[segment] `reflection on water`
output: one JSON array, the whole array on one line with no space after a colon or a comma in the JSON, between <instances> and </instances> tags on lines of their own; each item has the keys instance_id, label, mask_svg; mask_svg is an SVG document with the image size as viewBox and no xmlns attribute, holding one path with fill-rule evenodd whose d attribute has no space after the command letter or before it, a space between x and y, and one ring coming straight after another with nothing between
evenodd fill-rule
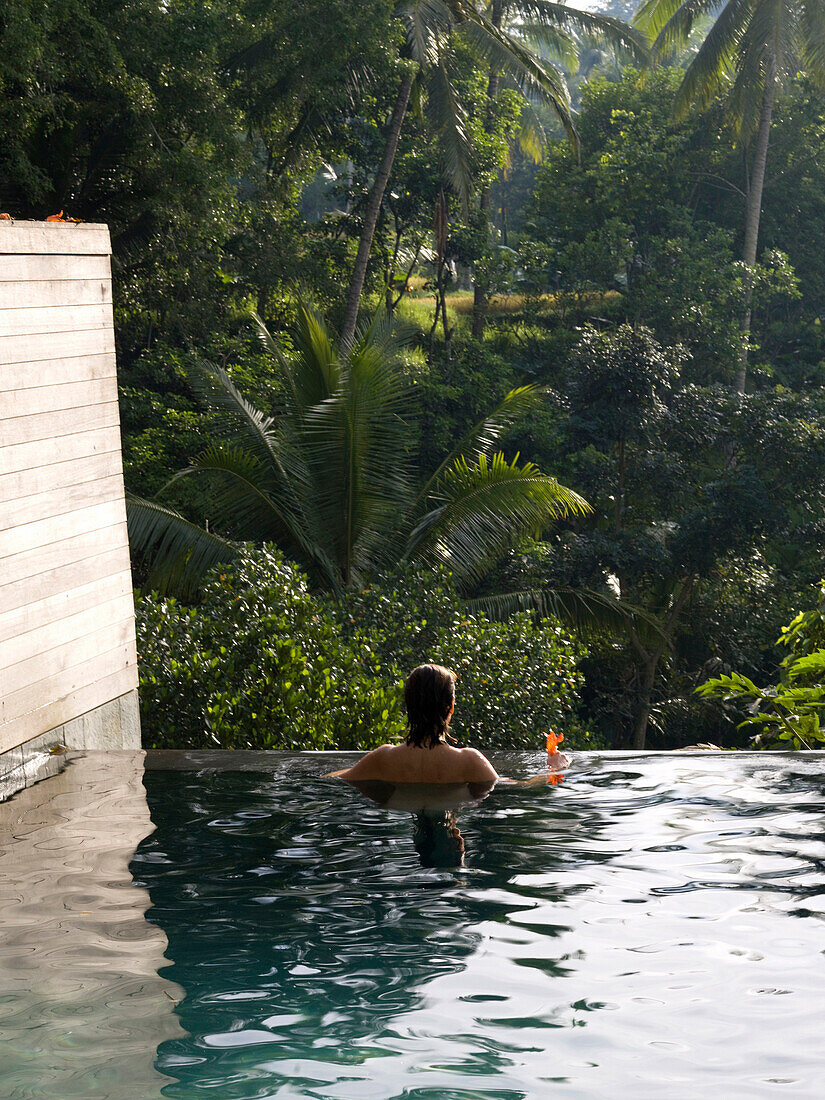
<instances>
[{"instance_id":1,"label":"reflection on water","mask_svg":"<svg viewBox=\"0 0 825 1100\"><path fill-rule=\"evenodd\" d=\"M713 1088L723 1097L820 1096L819 1018L825 1003L821 921L825 910L825 784L821 760L755 757L581 758L560 787L498 788L482 802L461 805L454 825L445 807L433 814L446 832L460 825L464 866L422 866L421 812L375 805L344 784L318 779L319 764L311 757L266 764L272 771L220 772L205 767L201 774L150 771L145 780L156 832L141 844L132 869L153 900L147 915L169 938L167 975L186 989L179 1016L187 1034L159 1045L157 1066L177 1081L164 1087L166 1097L454 1100L458 1098L651 1097L686 1100ZM529 774L542 764L539 758L493 762L510 775Z\"/></svg>"},{"instance_id":2,"label":"reflection on water","mask_svg":"<svg viewBox=\"0 0 825 1100\"><path fill-rule=\"evenodd\" d=\"M0 1095L6 1100L90 1098L159 1098L165 1078L153 1067L152 1049L181 1031L172 1010L182 991L159 975L166 937L143 919L149 895L134 885L127 865L139 841L152 829L141 779L144 754L133 751L76 755L61 774L23 791L0 805L0 917L4 945L0 957Z\"/></svg>"},{"instance_id":3,"label":"reflection on water","mask_svg":"<svg viewBox=\"0 0 825 1100\"><path fill-rule=\"evenodd\" d=\"M281 754L150 754L143 792L140 753L88 753L66 771L0 806L0 914L5 942L0 964L0 1096L70 1098L259 1100L310 1097L326 1100L539 1100L546 1097L691 1099L697 1096L818 1098L821 1094L820 1020L825 1004L825 759L809 756L579 757L561 786L499 787L480 800L440 789L422 800L422 789L366 793L318 774L349 762ZM522 777L542 768L536 757L494 757L497 771Z\"/></svg>"}]
</instances>

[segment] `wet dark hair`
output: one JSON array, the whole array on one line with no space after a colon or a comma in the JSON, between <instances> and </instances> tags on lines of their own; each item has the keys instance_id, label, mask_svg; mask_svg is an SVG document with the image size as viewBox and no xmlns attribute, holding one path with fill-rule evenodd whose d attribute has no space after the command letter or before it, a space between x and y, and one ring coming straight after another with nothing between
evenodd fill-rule
<instances>
[{"instance_id":1,"label":"wet dark hair","mask_svg":"<svg viewBox=\"0 0 825 1100\"><path fill-rule=\"evenodd\" d=\"M413 838L414 845L423 867L452 868L463 866L465 844L458 827L455 811L451 811L435 816L425 813L417 814Z\"/></svg>"},{"instance_id":2,"label":"wet dark hair","mask_svg":"<svg viewBox=\"0 0 825 1100\"><path fill-rule=\"evenodd\" d=\"M456 674L441 665L425 664L415 668L405 680L404 693L408 722L407 744L419 747L434 747L447 732L455 696Z\"/></svg>"}]
</instances>

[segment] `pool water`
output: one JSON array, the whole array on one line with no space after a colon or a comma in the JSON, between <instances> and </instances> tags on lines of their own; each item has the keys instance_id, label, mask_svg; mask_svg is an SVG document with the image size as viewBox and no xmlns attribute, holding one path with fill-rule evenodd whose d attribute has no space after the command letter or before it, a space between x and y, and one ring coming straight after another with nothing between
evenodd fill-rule
<instances>
[{"instance_id":1,"label":"pool water","mask_svg":"<svg viewBox=\"0 0 825 1100\"><path fill-rule=\"evenodd\" d=\"M53 881L90 912L90 955L107 960L112 979L97 965L84 995L99 1064L72 1063L49 997L38 996L59 963L64 984L90 964L58 943L42 948L39 971L24 950L25 979L0 997L8 1014L0 1029L0 1071L7 1050L27 1049L26 1059L11 1062L12 1096L291 1098L406 1100L644 1097L822 1096L822 1014L825 1007L825 759L816 754L581 754L560 786L498 787L479 802L460 792L399 791L386 806L387 790L360 791L319 775L348 758L307 754L148 754L144 804L117 801L124 859L128 817L136 820L130 880L119 881L115 856L95 859L80 888L66 875ZM23 903L34 873L35 843L21 887L9 907L13 943L28 942L21 928L39 919L37 908ZM537 773L543 756L494 755L498 770L518 777ZM99 795L92 827L64 819L63 840L105 830ZM112 890L121 889L117 919L102 921ZM72 760L69 770L81 778L98 754ZM120 1089L106 1076L120 1049ZM38 1058L50 1087L36 1092ZM86 1092L61 1089L59 1082L85 1081Z\"/></svg>"}]
</instances>

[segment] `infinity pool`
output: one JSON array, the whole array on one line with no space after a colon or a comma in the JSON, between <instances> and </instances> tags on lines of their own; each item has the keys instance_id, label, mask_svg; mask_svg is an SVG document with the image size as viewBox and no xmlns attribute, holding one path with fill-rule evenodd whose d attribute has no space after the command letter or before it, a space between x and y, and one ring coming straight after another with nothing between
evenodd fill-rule
<instances>
[{"instance_id":1,"label":"infinity pool","mask_svg":"<svg viewBox=\"0 0 825 1100\"><path fill-rule=\"evenodd\" d=\"M156 753L142 754L75 754L64 773L0 805L0 867L5 956L0 962L0 1094L6 1098L130 1097L427 1100L567 1098L822 1097L825 1060L821 1035L825 995L825 758L817 754L579 754L563 784L524 788L500 786L480 801L436 791L389 791L355 789L319 775L354 757L269 753ZM522 778L540 770L542 755L501 755L493 758L502 773Z\"/></svg>"}]
</instances>

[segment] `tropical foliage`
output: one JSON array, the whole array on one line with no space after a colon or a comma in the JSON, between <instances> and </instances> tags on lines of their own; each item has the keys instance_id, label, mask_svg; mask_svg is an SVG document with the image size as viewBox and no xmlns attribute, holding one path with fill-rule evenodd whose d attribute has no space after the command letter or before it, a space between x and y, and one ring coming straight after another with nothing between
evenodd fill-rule
<instances>
[{"instance_id":1,"label":"tropical foliage","mask_svg":"<svg viewBox=\"0 0 825 1100\"><path fill-rule=\"evenodd\" d=\"M196 582L205 567L226 556L229 546L215 531L237 540L273 541L309 571L315 583L334 592L362 583L379 569L403 564L447 564L461 583L480 579L522 535L540 532L552 519L589 512L585 500L517 456L508 461L496 447L504 430L543 400L541 388L527 385L509 392L499 406L470 429L423 484L416 485L409 458L411 388L389 324L376 319L351 350L339 352L319 315L300 305L298 326L293 334L296 355L288 358L262 325L260 330L278 373L280 409L268 417L248 402L222 368L205 366L193 380L222 415L222 434L179 476L210 476L212 532L198 531L180 515L142 500L130 500L130 538L134 549L151 555L153 583L165 577L184 584Z\"/></svg>"},{"instance_id":2,"label":"tropical foliage","mask_svg":"<svg viewBox=\"0 0 825 1100\"><path fill-rule=\"evenodd\" d=\"M675 101L676 112L683 117L693 105L707 110L722 95L726 114L746 148L753 142L752 162L745 193L745 217L742 259L749 269L755 266L772 119L778 92L784 82L795 77L801 67L820 82L825 78L825 9L815 0L756 0L746 3L730 0L721 5L711 0L643 0L635 20L655 41L655 48L661 53L686 44L699 23L712 16L713 23L686 69ZM747 280L741 326L746 341L751 328L752 281ZM748 351L747 342L742 347L736 381L737 392L744 393Z\"/></svg>"},{"instance_id":3,"label":"tropical foliage","mask_svg":"<svg viewBox=\"0 0 825 1100\"><path fill-rule=\"evenodd\" d=\"M822 723L822 712L825 705L825 581L819 584L819 599L815 609L798 613L783 630L777 644L790 650L781 663L779 682L761 689L748 677L736 672L710 679L696 690L704 698L720 699L727 704L746 705L748 715L739 726L753 733L752 742L757 748L818 749L825 746L825 730Z\"/></svg>"},{"instance_id":4,"label":"tropical foliage","mask_svg":"<svg viewBox=\"0 0 825 1100\"><path fill-rule=\"evenodd\" d=\"M203 599L194 607L152 593L137 600L141 704L150 744L156 747L206 747L276 749L368 748L402 735L405 725L401 685L408 670L425 659L449 660L461 679L454 732L461 740L491 748L541 748L540 732L552 727L566 730L566 743L579 748L592 743L577 718L578 661L583 651L556 622L519 615L502 624L464 610L447 572L403 574L336 600L309 591L306 578L273 547L246 548L228 566L215 568L204 585Z\"/></svg>"},{"instance_id":5,"label":"tropical foliage","mask_svg":"<svg viewBox=\"0 0 825 1100\"><path fill-rule=\"evenodd\" d=\"M197 671L188 731L201 744L211 681L233 650L212 620L227 614L218 589L240 567L239 546L274 542L308 581L304 596L281 574L296 610L262 628L255 644L276 654L254 684L235 666L218 707L225 744L237 718L251 744L271 685L273 726L294 712L292 671L325 667L361 686L346 698L372 730L396 689L377 672L375 697L339 645L349 626L335 608L348 606L383 637L383 664L419 659L370 601L395 600L397 620L415 635L413 607L434 623L438 607L420 597L420 568L447 568L473 630L456 627L440 658L472 665L519 633L495 677L533 723L546 720L521 689L552 702L563 689L542 660L543 616L590 629L571 692L580 694L586 724L606 745L748 744L747 691L815 690L815 674L792 672L772 643L823 574L825 318L825 114L822 87L822 4L799 0L708 3L650 0L632 30L632 0L605 0L594 13L542 0L492 0L491 4L384 0L169 0L5 1L0 19L0 205L11 217L40 219L59 210L111 226L125 482L144 502L131 508L137 580L151 587L150 556L171 587L223 563L206 586L212 624L195 645L203 606L149 595L141 605L145 728L158 738L172 718L176 687ZM496 692L476 679L477 731L494 743ZM327 741L356 737L325 694ZM739 700L695 688L726 676L743 678ZM562 499L559 482L589 500L590 514ZM334 627L296 654L328 612ZM362 323L382 312L407 339L393 343L388 322ZM647 31L659 65L648 67L641 26ZM501 720L526 738L514 707ZM779 713L767 695L751 715ZM250 317L256 312L266 326L266 347ZM152 674L168 693L159 711ZM166 665L163 637L179 639ZM249 575L268 592L265 569Z\"/></svg>"}]
</instances>

